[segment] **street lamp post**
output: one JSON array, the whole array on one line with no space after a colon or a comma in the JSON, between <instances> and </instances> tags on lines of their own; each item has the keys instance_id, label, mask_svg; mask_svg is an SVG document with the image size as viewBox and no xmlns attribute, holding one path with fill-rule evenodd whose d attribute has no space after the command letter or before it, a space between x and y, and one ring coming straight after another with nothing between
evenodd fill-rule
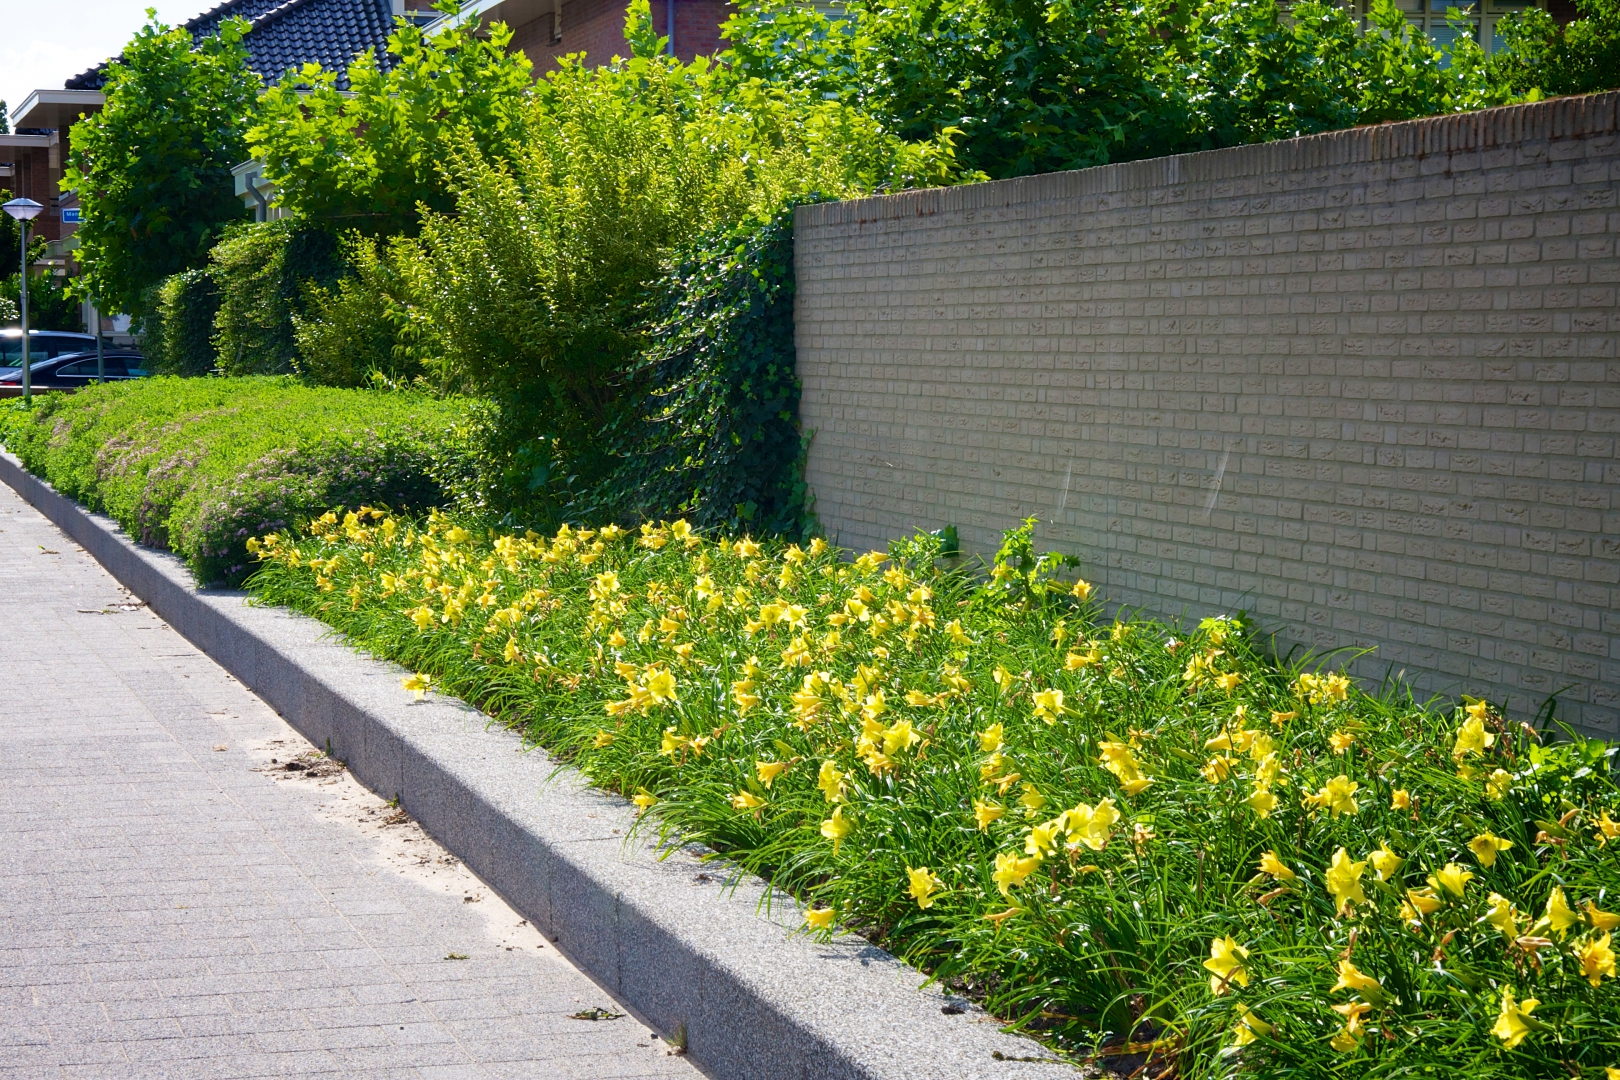
<instances>
[{"instance_id":1,"label":"street lamp post","mask_svg":"<svg viewBox=\"0 0 1620 1080\"><path fill-rule=\"evenodd\" d=\"M31 359L29 333L28 287L28 267L26 262L28 223L44 209L42 205L28 198L18 198L2 204L0 208L21 224L20 259L20 294L22 355L21 353L23 395L25 402L31 401Z\"/></svg>"}]
</instances>

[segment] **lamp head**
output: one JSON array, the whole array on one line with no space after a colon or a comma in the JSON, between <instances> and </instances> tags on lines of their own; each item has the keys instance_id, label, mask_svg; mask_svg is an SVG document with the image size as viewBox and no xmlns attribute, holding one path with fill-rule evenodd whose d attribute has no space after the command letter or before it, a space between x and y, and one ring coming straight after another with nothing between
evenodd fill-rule
<instances>
[{"instance_id":1,"label":"lamp head","mask_svg":"<svg viewBox=\"0 0 1620 1080\"><path fill-rule=\"evenodd\" d=\"M28 198L17 198L0 205L5 212L16 220L25 221L35 218L45 208L40 204Z\"/></svg>"}]
</instances>

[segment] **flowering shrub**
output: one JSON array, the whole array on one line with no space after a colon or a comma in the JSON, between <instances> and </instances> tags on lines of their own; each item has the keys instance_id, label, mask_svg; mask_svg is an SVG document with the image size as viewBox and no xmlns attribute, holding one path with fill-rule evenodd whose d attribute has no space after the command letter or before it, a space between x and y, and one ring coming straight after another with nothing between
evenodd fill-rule
<instances>
[{"instance_id":1,"label":"flowering shrub","mask_svg":"<svg viewBox=\"0 0 1620 1080\"><path fill-rule=\"evenodd\" d=\"M32 410L10 409L0 424L8 450L65 494L111 516L137 541L181 554L200 582L240 582L249 568L246 541L251 537L299 526L334 503L368 502L414 512L443 503L445 486L465 468L456 427L465 414L462 405L408 394L309 388L287 378L191 379L155 378L90 388L76 394L43 396Z\"/></svg>"},{"instance_id":2,"label":"flowering shrub","mask_svg":"<svg viewBox=\"0 0 1620 1080\"><path fill-rule=\"evenodd\" d=\"M1612 941L1620 919L1620 808L1607 745L1577 738L1557 743L1481 701L1429 708L1402 694L1366 695L1338 672L1280 668L1242 617L1207 619L1185 636L1160 623L1107 619L1087 582L1062 580L1069 559L1034 553L1029 522L1010 536L989 576L940 568L941 539L925 535L849 561L819 539L803 546L704 536L685 523L509 535L434 513L417 522L361 507L250 543L263 562L250 588L330 622L364 646L412 667L400 693L452 692L477 702L638 806L648 826L706 843L804 900L807 933L853 930L887 946L1060 1050L1149 1076L1451 1075L1614 1078L1620 1061L1620 1002Z\"/></svg>"}]
</instances>

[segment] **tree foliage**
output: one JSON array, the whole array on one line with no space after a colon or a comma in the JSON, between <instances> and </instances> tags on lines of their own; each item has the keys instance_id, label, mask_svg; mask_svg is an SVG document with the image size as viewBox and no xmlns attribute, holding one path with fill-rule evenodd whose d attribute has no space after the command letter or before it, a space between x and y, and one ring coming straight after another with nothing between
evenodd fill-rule
<instances>
[{"instance_id":1,"label":"tree foliage","mask_svg":"<svg viewBox=\"0 0 1620 1080\"><path fill-rule=\"evenodd\" d=\"M210 253L210 272L220 288L220 305L215 319L213 340L220 368L227 375L286 374L294 371L297 353L293 319L306 313L306 288L311 284L332 285L344 272L336 238L329 230L305 219L285 218L269 222L247 223L232 227Z\"/></svg>"},{"instance_id":2,"label":"tree foliage","mask_svg":"<svg viewBox=\"0 0 1620 1080\"><path fill-rule=\"evenodd\" d=\"M842 101L909 140L958 131L957 154L964 168L1007 177L1263 141L1510 102L1528 96L1616 86L1614 0L1584 0L1589 20L1558 33L1544 12L1503 20L1509 47L1487 61L1469 31L1450 50L1436 47L1388 0L1373 0L1365 29L1342 6L1321 0L1303 0L1283 8L1274 0L1150 0L1135 6L1092 0L850 0L839 17L781 0L743 8L722 31L731 42L730 58L741 72Z\"/></svg>"},{"instance_id":3,"label":"tree foliage","mask_svg":"<svg viewBox=\"0 0 1620 1080\"><path fill-rule=\"evenodd\" d=\"M84 219L77 232L82 270L76 289L97 299L104 310L138 313L145 291L175 272L202 266L226 222L243 218L245 210L233 190L230 168L247 157L244 133L255 106L260 82L247 66L241 38L248 24L228 19L216 35L195 42L184 28L169 29L153 17L108 68L105 107L72 127L72 148L61 186L79 197Z\"/></svg>"},{"instance_id":4,"label":"tree foliage","mask_svg":"<svg viewBox=\"0 0 1620 1080\"><path fill-rule=\"evenodd\" d=\"M466 138L484 154L502 159L521 143L533 68L522 52L509 52L510 30L498 23L480 37L476 19L428 36L418 27L400 18L385 47L394 60L386 68L372 52L361 53L348 68L349 91L337 90L337 75L311 63L267 91L248 140L253 155L265 162L265 177L278 187L278 204L293 215L374 235L414 232L420 205L444 213L455 205L443 170L452 145ZM445 3L439 9L454 14L460 9Z\"/></svg>"},{"instance_id":5,"label":"tree foliage","mask_svg":"<svg viewBox=\"0 0 1620 1080\"><path fill-rule=\"evenodd\" d=\"M427 366L436 384L487 397L486 453L477 500L549 514L599 495L598 487L639 444L624 441L660 368L645 355L668 299L664 284L676 253L703 235L724 233L747 217L767 216L815 191L835 196L949 180L954 171L948 136L914 144L890 135L850 107L786 86L772 86L701 59L687 65L661 54L664 41L652 31L646 0L638 0L626 21L634 56L594 69L572 56L536 86L518 123L526 134L525 144L490 152L465 128L448 139L442 179L454 199L453 213L424 208L418 236L398 236L371 249L390 271L372 274L377 315L370 324L352 319L362 287L326 294L324 312L345 312L356 354L380 355L379 338L408 324L414 337L395 336L389 355L409 355ZM300 332L335 356L340 343L310 328Z\"/></svg>"}]
</instances>

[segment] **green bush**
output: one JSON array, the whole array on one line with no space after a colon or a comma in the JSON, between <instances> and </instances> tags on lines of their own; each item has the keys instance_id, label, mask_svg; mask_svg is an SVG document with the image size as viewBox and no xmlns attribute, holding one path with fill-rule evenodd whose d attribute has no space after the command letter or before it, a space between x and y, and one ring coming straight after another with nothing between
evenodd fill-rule
<instances>
[{"instance_id":1,"label":"green bush","mask_svg":"<svg viewBox=\"0 0 1620 1080\"><path fill-rule=\"evenodd\" d=\"M1002 178L1285 138L1365 124L1462 111L1539 96L1620 87L1620 5L1614 0L1580 0L1588 18L1560 33L1545 12L1526 12L1500 24L1508 45L1486 60L1471 33L1460 34L1450 49L1436 48L1390 0L1372 0L1365 32L1347 7L1319 0L1285 4L1272 0L1151 0L1139 5L1089 0L854 0L825 11L783 0L743 6L725 28L739 72L848 103L902 138L925 139L953 131L961 167Z\"/></svg>"},{"instance_id":2,"label":"green bush","mask_svg":"<svg viewBox=\"0 0 1620 1080\"><path fill-rule=\"evenodd\" d=\"M1084 1074L1189 1080L1474 1077L1484 1080L1601 1080L1620 1059L1620 992L1612 934L1620 928L1620 800L1612 746L1537 730L1481 700L1419 704L1398 683L1368 695L1339 674L1275 662L1265 638L1242 616L1185 627L1109 618L1089 587L1053 577L1069 560L1033 551L1031 522L1010 534L988 575L939 568L940 539L923 536L868 555L700 535L682 524L505 535L450 517L407 520L336 513L268 543L254 591L328 621L358 645L417 671L402 690L437 689L469 699L644 809L647 828L706 845L800 897L811 933L850 928L1093 1068Z\"/></svg>"},{"instance_id":3,"label":"green bush","mask_svg":"<svg viewBox=\"0 0 1620 1080\"><path fill-rule=\"evenodd\" d=\"M139 323L139 339L143 354L156 372L169 375L198 376L207 374L218 365L213 340L215 315L221 304L220 287L207 269L185 271L172 275L156 288L154 299L147 304L148 312Z\"/></svg>"},{"instance_id":4,"label":"green bush","mask_svg":"<svg viewBox=\"0 0 1620 1080\"><path fill-rule=\"evenodd\" d=\"M311 388L285 378L180 379L160 377L88 388L72 395L48 395L30 410L12 409L3 414L4 443L28 468L68 496L112 517L137 541L182 555L200 582L239 582L247 569L246 542L250 537L292 528L331 505L365 503L420 510L445 502L445 488L465 467L459 431L466 415L463 404L404 393Z\"/></svg>"},{"instance_id":5,"label":"green bush","mask_svg":"<svg viewBox=\"0 0 1620 1080\"><path fill-rule=\"evenodd\" d=\"M612 475L569 507L572 519L642 521L685 516L702 528L730 528L801 539L812 531L803 467L805 445L797 422L799 393L794 350L792 209L716 231L683 248L659 284L665 302L643 358L645 394L620 429L602 432L602 441L613 448L621 463Z\"/></svg>"},{"instance_id":6,"label":"green bush","mask_svg":"<svg viewBox=\"0 0 1620 1080\"><path fill-rule=\"evenodd\" d=\"M438 350L436 338L419 314L417 302L393 262L384 257L374 239L352 234L345 243L346 275L330 285L312 281L306 284L304 294L305 313L293 317L297 353L293 361L297 372L319 385L351 387L410 384L422 379Z\"/></svg>"},{"instance_id":7,"label":"green bush","mask_svg":"<svg viewBox=\"0 0 1620 1080\"><path fill-rule=\"evenodd\" d=\"M231 228L210 253L210 272L220 289L220 302L214 322L214 347L221 370L227 375L288 374L298 366L295 319L307 314L305 291L312 286L330 286L344 271L336 237L328 230L310 222L287 218L264 223L250 223Z\"/></svg>"},{"instance_id":8,"label":"green bush","mask_svg":"<svg viewBox=\"0 0 1620 1080\"><path fill-rule=\"evenodd\" d=\"M663 55L644 0L635 0L625 21L633 58L593 69L568 59L537 86L523 123L529 141L508 160L484 152L469 138L451 139L446 169L456 213L427 212L418 237L395 237L386 255L404 286L411 323L438 356L424 354L442 384L487 398L485 485L470 501L542 523L576 519L581 508L615 496L609 479L622 467L633 469L643 449L632 436L651 394L661 389L649 382L673 370L648 357L668 294L686 285L664 277L684 248L705 236L729 236L742 221L766 219L817 192L833 197L948 180L954 174L948 138L912 144L888 135L851 108L790 89L766 87L699 60L687 65ZM760 501L738 489L739 503Z\"/></svg>"},{"instance_id":9,"label":"green bush","mask_svg":"<svg viewBox=\"0 0 1620 1080\"><path fill-rule=\"evenodd\" d=\"M311 63L289 74L262 96L256 125L247 134L251 155L265 162L267 179L278 187L277 204L292 214L333 228L383 236L415 232L420 206L446 212L455 206L442 169L452 140L467 137L484 153L502 160L524 142L523 122L532 79L532 65L522 51L508 49L512 33L500 22L484 27L472 17L430 34L400 18L386 43L387 58L365 50L347 67L348 91L338 90L336 73ZM457 11L454 2L439 5L441 11Z\"/></svg>"}]
</instances>

